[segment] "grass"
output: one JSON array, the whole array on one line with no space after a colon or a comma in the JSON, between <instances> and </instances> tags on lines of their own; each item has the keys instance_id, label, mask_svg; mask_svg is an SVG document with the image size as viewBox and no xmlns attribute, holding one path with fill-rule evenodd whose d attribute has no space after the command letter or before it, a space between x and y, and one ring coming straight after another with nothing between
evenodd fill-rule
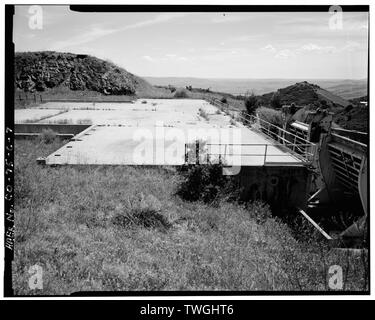
<instances>
[{"instance_id":1,"label":"grass","mask_svg":"<svg viewBox=\"0 0 375 320\"><path fill-rule=\"evenodd\" d=\"M37 165L35 159L49 154L64 144L58 139L49 144L36 140L15 140L15 202L16 232L13 268L13 285L16 295L63 295L78 291L197 290L327 290L327 271L329 266L335 264L343 266L345 278L345 290L368 290L366 278L367 256L359 256L331 249L320 242L310 243L295 240L287 226L271 216L268 206L261 203L253 203L246 206L233 203L223 202L215 206L198 202L185 201L175 195L182 178L178 173L143 167L109 166L72 166L50 167ZM43 290L31 291L28 286L29 268L36 264L43 268Z\"/></svg>"}]
</instances>

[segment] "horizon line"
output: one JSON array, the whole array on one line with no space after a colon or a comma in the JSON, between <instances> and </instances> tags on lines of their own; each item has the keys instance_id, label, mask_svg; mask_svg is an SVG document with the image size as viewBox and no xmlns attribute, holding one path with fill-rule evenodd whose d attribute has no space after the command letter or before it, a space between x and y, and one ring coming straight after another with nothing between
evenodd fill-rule
<instances>
[{"instance_id":1,"label":"horizon line","mask_svg":"<svg viewBox=\"0 0 375 320\"><path fill-rule=\"evenodd\" d=\"M367 77L361 78L309 78L311 77L303 78L251 78L245 78L241 77L237 78L231 77L208 77L186 76L156 76L138 75L139 77L146 78L178 78L185 79L183 78L199 79L216 80L214 79L231 80L301 80L306 81L306 79L309 80L358 80L356 81L362 80L366 80L367 82L368 78Z\"/></svg>"}]
</instances>

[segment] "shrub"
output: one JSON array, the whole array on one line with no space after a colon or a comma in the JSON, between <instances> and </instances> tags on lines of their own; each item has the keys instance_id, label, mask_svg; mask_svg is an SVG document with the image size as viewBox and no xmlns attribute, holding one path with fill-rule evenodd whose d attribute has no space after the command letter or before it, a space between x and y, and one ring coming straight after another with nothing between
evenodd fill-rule
<instances>
[{"instance_id":1,"label":"shrub","mask_svg":"<svg viewBox=\"0 0 375 320\"><path fill-rule=\"evenodd\" d=\"M202 201L205 203L211 203L224 200L231 200L238 199L239 194L239 190L231 177L223 174L223 164L209 164L207 165L198 165L188 166L184 174L184 178L177 188L176 194L180 196L182 199L190 201Z\"/></svg>"},{"instance_id":2,"label":"shrub","mask_svg":"<svg viewBox=\"0 0 375 320\"><path fill-rule=\"evenodd\" d=\"M252 92L251 94L246 96L244 102L246 109L247 113L251 115L255 113L255 111L258 106L258 100L254 93Z\"/></svg>"},{"instance_id":3,"label":"shrub","mask_svg":"<svg viewBox=\"0 0 375 320\"><path fill-rule=\"evenodd\" d=\"M227 101L226 97L222 97L220 100L221 102L226 104L227 102Z\"/></svg>"},{"instance_id":4,"label":"shrub","mask_svg":"<svg viewBox=\"0 0 375 320\"><path fill-rule=\"evenodd\" d=\"M42 142L46 144L50 144L54 142L55 141L57 137L57 133L50 129L43 129L42 133L39 135L39 139L41 143Z\"/></svg>"},{"instance_id":5,"label":"shrub","mask_svg":"<svg viewBox=\"0 0 375 320\"><path fill-rule=\"evenodd\" d=\"M270 101L270 103L271 107L277 109L281 108L282 105L280 96L277 92L275 93L274 93Z\"/></svg>"},{"instance_id":6,"label":"shrub","mask_svg":"<svg viewBox=\"0 0 375 320\"><path fill-rule=\"evenodd\" d=\"M174 94L174 98L188 98L189 96L185 89L177 89Z\"/></svg>"},{"instance_id":7,"label":"shrub","mask_svg":"<svg viewBox=\"0 0 375 320\"><path fill-rule=\"evenodd\" d=\"M259 118L271 123L277 126L282 127L283 125L282 115L280 111L269 108L263 107L257 109L257 114L259 117Z\"/></svg>"}]
</instances>

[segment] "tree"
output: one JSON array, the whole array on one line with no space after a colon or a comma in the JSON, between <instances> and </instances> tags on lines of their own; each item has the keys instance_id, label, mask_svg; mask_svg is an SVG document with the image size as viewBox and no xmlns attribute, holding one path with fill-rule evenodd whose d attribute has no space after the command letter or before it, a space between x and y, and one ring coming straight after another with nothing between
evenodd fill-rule
<instances>
[{"instance_id":1,"label":"tree","mask_svg":"<svg viewBox=\"0 0 375 320\"><path fill-rule=\"evenodd\" d=\"M293 115L296 111L297 109L295 103L293 103L295 102L291 103L290 110L290 114L292 114Z\"/></svg>"},{"instance_id":2,"label":"tree","mask_svg":"<svg viewBox=\"0 0 375 320\"><path fill-rule=\"evenodd\" d=\"M281 103L280 95L276 92L275 92L272 97L270 103L273 108L277 109L281 108L282 104Z\"/></svg>"},{"instance_id":3,"label":"tree","mask_svg":"<svg viewBox=\"0 0 375 320\"><path fill-rule=\"evenodd\" d=\"M321 100L320 103L322 109L327 109L328 107L327 101L325 100Z\"/></svg>"},{"instance_id":4,"label":"tree","mask_svg":"<svg viewBox=\"0 0 375 320\"><path fill-rule=\"evenodd\" d=\"M247 113L251 115L254 114L255 111L258 106L258 99L252 91L250 95L246 95L244 102L247 112Z\"/></svg>"}]
</instances>

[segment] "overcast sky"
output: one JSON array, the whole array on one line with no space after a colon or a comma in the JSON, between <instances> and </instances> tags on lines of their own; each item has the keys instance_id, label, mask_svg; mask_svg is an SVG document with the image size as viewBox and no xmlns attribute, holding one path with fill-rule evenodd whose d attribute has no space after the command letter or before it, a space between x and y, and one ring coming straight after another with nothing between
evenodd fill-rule
<instances>
[{"instance_id":1,"label":"overcast sky","mask_svg":"<svg viewBox=\"0 0 375 320\"><path fill-rule=\"evenodd\" d=\"M29 6L17 6L14 18L14 40L16 51L32 51L49 50L78 53L85 53L110 60L131 72L141 76L170 76L216 78L297 78L304 79L319 78L354 79L367 77L368 15L364 13L343 12L342 28L329 29L329 20L333 16L328 13L79 13L71 11L65 6L43 6L43 20L42 29L32 29L29 25Z\"/></svg>"}]
</instances>

